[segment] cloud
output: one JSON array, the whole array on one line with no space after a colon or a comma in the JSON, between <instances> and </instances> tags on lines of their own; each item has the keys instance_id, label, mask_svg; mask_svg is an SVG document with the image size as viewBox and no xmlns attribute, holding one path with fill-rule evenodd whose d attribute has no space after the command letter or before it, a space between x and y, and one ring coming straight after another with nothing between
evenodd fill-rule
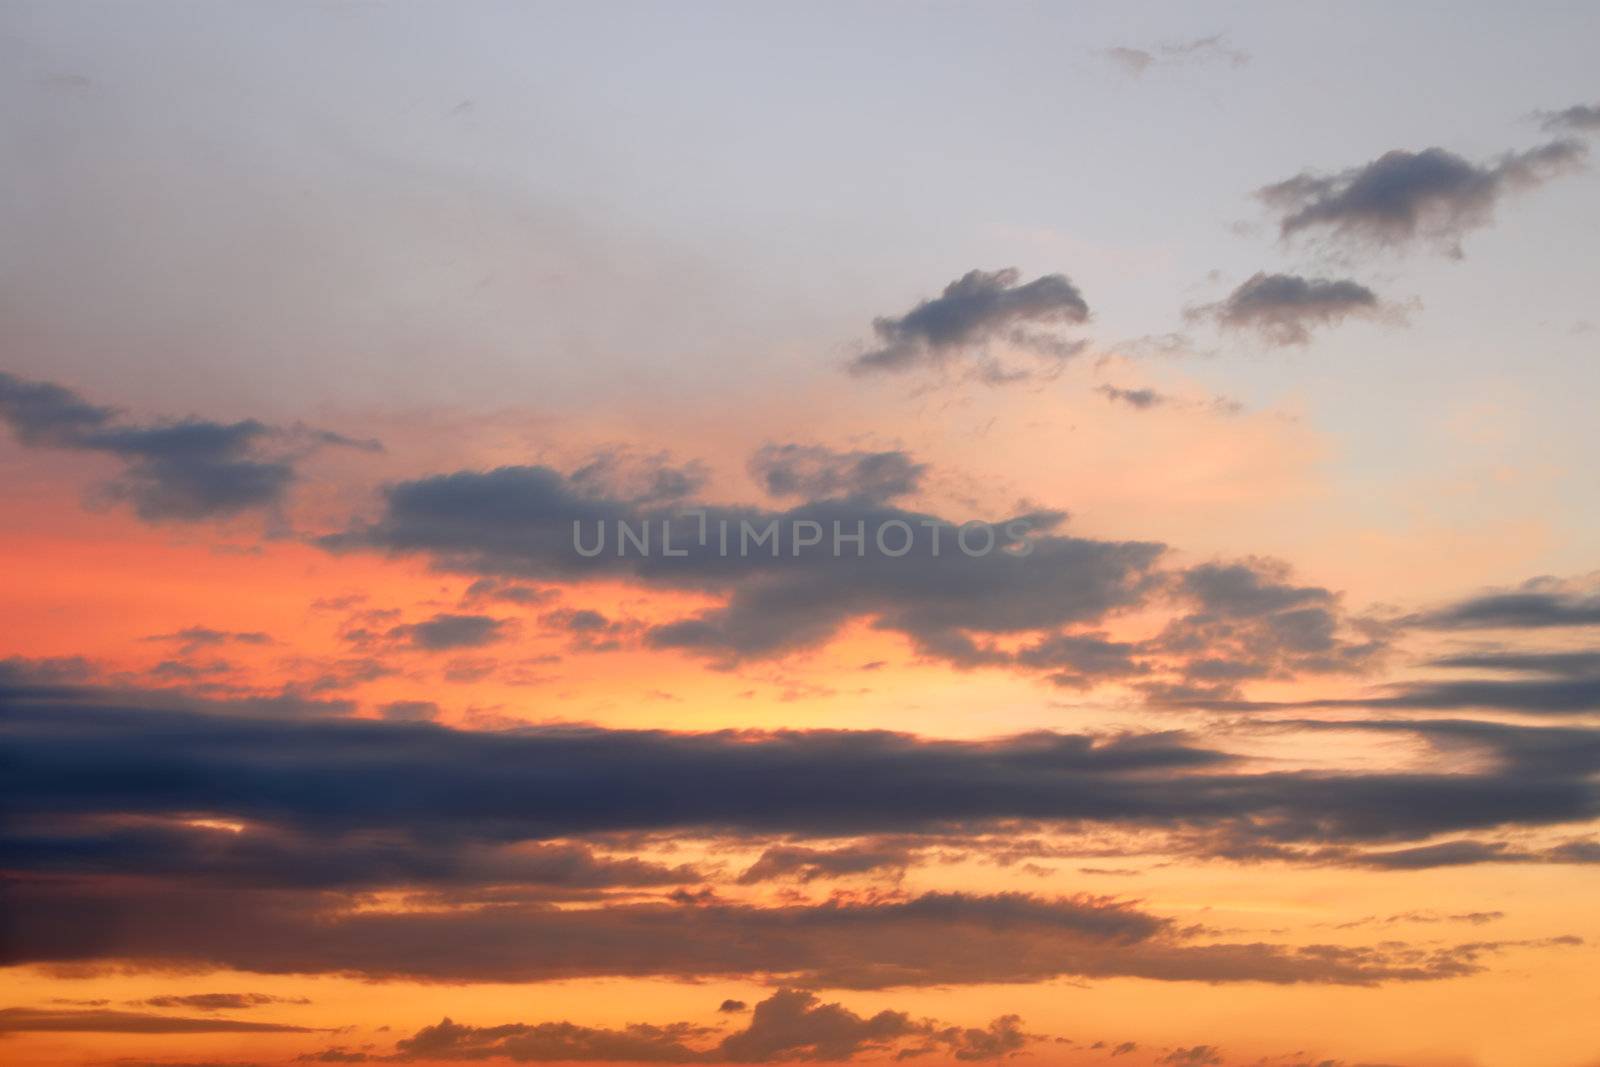
<instances>
[{"instance_id":1,"label":"cloud","mask_svg":"<svg viewBox=\"0 0 1600 1067\"><path fill-rule=\"evenodd\" d=\"M77 1010L7 1008L0 1010L0 1034L31 1032L151 1034L242 1033L313 1033L310 1028L273 1023L213 1018L190 1018L101 1009Z\"/></svg>"},{"instance_id":2,"label":"cloud","mask_svg":"<svg viewBox=\"0 0 1600 1067\"><path fill-rule=\"evenodd\" d=\"M509 635L510 621L482 615L439 613L422 622L397 626L388 631L387 637L404 641L414 648L426 651L444 651L485 647L505 640Z\"/></svg>"},{"instance_id":3,"label":"cloud","mask_svg":"<svg viewBox=\"0 0 1600 1067\"><path fill-rule=\"evenodd\" d=\"M1600 131L1600 104L1590 105L1578 104L1556 112L1540 112L1544 129L1555 132L1566 131L1585 133Z\"/></svg>"},{"instance_id":4,"label":"cloud","mask_svg":"<svg viewBox=\"0 0 1600 1067\"><path fill-rule=\"evenodd\" d=\"M191 1008L203 1011L241 1010L271 1004L291 1004L302 1005L311 1003L304 998L290 998L258 993L205 993L201 994L167 995L149 998L139 1002L145 1006L160 1008Z\"/></svg>"},{"instance_id":5,"label":"cloud","mask_svg":"<svg viewBox=\"0 0 1600 1067\"><path fill-rule=\"evenodd\" d=\"M975 357L983 346L1003 341L1028 350L1048 362L1057 363L1078 353L1081 347L1052 333L1039 333L1029 327L1079 325L1089 320L1089 307L1077 288L1063 274L1048 274L1023 284L1015 267L994 271L972 270L946 287L940 296L923 301L901 316L877 318L873 327L882 346L858 356L849 367L856 374L886 372L901 373L923 368L941 368L957 360ZM980 366L989 380L997 382L1009 376L1007 370L992 362Z\"/></svg>"},{"instance_id":6,"label":"cloud","mask_svg":"<svg viewBox=\"0 0 1600 1067\"><path fill-rule=\"evenodd\" d=\"M1154 1062L1160 1065L1171 1065L1171 1067L1214 1067L1224 1062L1219 1049L1209 1045L1195 1045L1197 1046L1175 1048Z\"/></svg>"},{"instance_id":7,"label":"cloud","mask_svg":"<svg viewBox=\"0 0 1600 1067\"><path fill-rule=\"evenodd\" d=\"M296 831L261 821L237 828L193 824L185 820L144 820L142 825L106 827L59 825L51 832L8 831L0 841L7 869L63 877L87 877L108 873L151 878L174 878L227 890L268 889L348 892L399 889L422 894L447 892L472 893L503 889L527 899L588 899L607 889L669 887L701 882L707 874L692 865L669 866L631 856L609 857L582 843L434 839L410 830L402 819L370 834L326 835Z\"/></svg>"},{"instance_id":8,"label":"cloud","mask_svg":"<svg viewBox=\"0 0 1600 1067\"><path fill-rule=\"evenodd\" d=\"M1103 50L1100 54L1120 67L1132 76L1139 77L1155 63L1155 57L1151 52L1141 49L1122 46L1116 46Z\"/></svg>"},{"instance_id":9,"label":"cloud","mask_svg":"<svg viewBox=\"0 0 1600 1067\"><path fill-rule=\"evenodd\" d=\"M92 405L60 385L28 381L0 372L0 417L24 446L104 453L123 462L123 473L102 487L101 494L109 500L128 503L146 521L198 521L280 506L296 476L295 462L314 449L328 445L378 450L378 444L302 427L279 429L251 419L227 424L192 418L139 425L123 422L115 409Z\"/></svg>"},{"instance_id":10,"label":"cloud","mask_svg":"<svg viewBox=\"0 0 1600 1067\"><path fill-rule=\"evenodd\" d=\"M705 1029L685 1022L665 1025L632 1024L620 1029L588 1027L565 1022L530 1025L518 1023L487 1027L463 1026L446 1017L440 1023L422 1028L414 1036L397 1041L395 1059L433 1061L503 1059L519 1062L555 1062L688 1063L706 1062L705 1054L685 1042L704 1036Z\"/></svg>"},{"instance_id":11,"label":"cloud","mask_svg":"<svg viewBox=\"0 0 1600 1067\"><path fill-rule=\"evenodd\" d=\"M1415 870L1468 865L1486 862L1502 862L1510 858L1505 844L1467 840L1459 840L1395 850L1364 852L1352 858L1354 865L1386 870Z\"/></svg>"},{"instance_id":12,"label":"cloud","mask_svg":"<svg viewBox=\"0 0 1600 1067\"><path fill-rule=\"evenodd\" d=\"M1223 34L1209 36L1159 45L1152 49L1118 46L1109 48L1097 53L1136 79L1153 67L1195 64L1225 63L1235 68L1243 66L1251 60L1249 54L1227 45Z\"/></svg>"},{"instance_id":13,"label":"cloud","mask_svg":"<svg viewBox=\"0 0 1600 1067\"><path fill-rule=\"evenodd\" d=\"M1568 581L1543 577L1529 580L1517 589L1487 592L1430 611L1407 617L1403 622L1419 628L1453 630L1478 629L1523 630L1600 625L1600 591L1593 580Z\"/></svg>"},{"instance_id":14,"label":"cloud","mask_svg":"<svg viewBox=\"0 0 1600 1067\"><path fill-rule=\"evenodd\" d=\"M514 467L429 477L388 487L380 518L321 541L333 551L375 548L393 555L426 554L444 569L506 577L577 580L627 578L653 585L722 594L725 605L656 626L645 635L649 643L728 660L777 656L826 641L852 619L871 618L879 628L905 634L932 655L963 658L967 641L959 631L1006 633L1090 621L1140 602L1155 585L1153 568L1165 549L1160 544L1073 538L1051 532L1065 516L1044 512L1005 518L988 526L996 541L970 537L984 552L962 550L960 526L936 516L855 499L823 500L782 511L707 506L698 514L636 508L626 501L587 494L558 472L543 467ZM774 539L802 527L864 536L859 545L825 536L804 548ZM652 552L622 551L619 523L650 538ZM591 557L579 553L574 531L587 543L609 537ZM899 555L880 552L876 538L881 531ZM1028 540L1026 553L1006 549L1013 536Z\"/></svg>"},{"instance_id":15,"label":"cloud","mask_svg":"<svg viewBox=\"0 0 1600 1067\"><path fill-rule=\"evenodd\" d=\"M239 644L255 646L272 645L272 639L268 634L256 631L242 632L223 631L203 626L192 626L174 632L152 635L142 639L149 642L175 643L181 646L181 652L186 655L205 649L230 644Z\"/></svg>"},{"instance_id":16,"label":"cloud","mask_svg":"<svg viewBox=\"0 0 1600 1067\"><path fill-rule=\"evenodd\" d=\"M1416 948L1391 941L1376 947L1221 942L1196 938L1200 931L1111 898L929 892L905 899L763 906L686 895L680 903L618 903L581 909L507 901L476 907L377 910L315 894L209 891L181 884L113 886L89 880L9 886L4 964L67 964L116 958L128 965L214 967L262 973L342 973L436 981L530 982L602 977L745 978L761 976L812 988L866 989L1042 981L1062 977L1139 977L1167 981L1359 985L1444 979L1478 972L1486 946Z\"/></svg>"},{"instance_id":17,"label":"cloud","mask_svg":"<svg viewBox=\"0 0 1600 1067\"><path fill-rule=\"evenodd\" d=\"M563 608L540 615L539 621L547 630L566 635L570 650L586 652L606 652L621 649L625 637L638 631L640 624L626 620L612 620L602 613L592 609Z\"/></svg>"},{"instance_id":18,"label":"cloud","mask_svg":"<svg viewBox=\"0 0 1600 1067\"><path fill-rule=\"evenodd\" d=\"M1158 408L1206 413L1225 416L1238 414L1244 408L1240 402L1221 395L1214 395L1207 399L1184 399L1146 387L1136 388L1123 388L1106 384L1095 389L1110 402L1128 407L1138 411L1152 411Z\"/></svg>"},{"instance_id":19,"label":"cloud","mask_svg":"<svg viewBox=\"0 0 1600 1067\"><path fill-rule=\"evenodd\" d=\"M559 594L553 589L537 588L493 578L481 578L474 581L463 594L463 603L474 604L486 600L495 600L527 606L546 603L557 598Z\"/></svg>"},{"instance_id":20,"label":"cloud","mask_svg":"<svg viewBox=\"0 0 1600 1067\"><path fill-rule=\"evenodd\" d=\"M1575 677L1600 677L1600 651L1525 652L1512 650L1500 650L1457 654L1428 660L1428 666L1448 668L1479 669Z\"/></svg>"},{"instance_id":21,"label":"cloud","mask_svg":"<svg viewBox=\"0 0 1600 1067\"><path fill-rule=\"evenodd\" d=\"M1286 239L1311 230L1351 247L1397 248L1415 244L1432 245L1458 258L1463 254L1460 243L1467 233L1491 224L1496 204L1509 192L1533 188L1580 167L1587 150L1580 141L1559 140L1479 165L1436 146L1419 152L1393 150L1367 164L1330 175L1305 173L1258 190L1260 199L1279 214L1280 235Z\"/></svg>"},{"instance_id":22,"label":"cloud","mask_svg":"<svg viewBox=\"0 0 1600 1067\"><path fill-rule=\"evenodd\" d=\"M1157 681L1140 683L1154 702L1204 703L1207 696L1233 692L1246 679L1362 671L1381 659L1388 650L1386 627L1357 619L1352 625L1342 618L1336 594L1324 587L1295 585L1286 566L1270 559L1253 558L1243 561L1198 564L1174 576L1174 592L1193 609L1171 620L1140 652L1147 656L1169 656L1181 669L1181 683Z\"/></svg>"},{"instance_id":23,"label":"cloud","mask_svg":"<svg viewBox=\"0 0 1600 1067\"><path fill-rule=\"evenodd\" d=\"M698 834L729 844L771 841L739 881L894 871L922 848L1022 826L1163 835L1172 854L1397 870L1466 862L1535 862L1489 845L1440 847L1439 836L1587 822L1600 813L1600 730L1441 721L1301 724L1298 729L1380 729L1474 752L1435 771L1307 772L1248 765L1177 733L1096 737L1032 734L992 741L937 741L872 731L689 734L550 726L491 733L381 720L279 720L131 708L138 694L119 693L97 708L82 690L0 694L0 808L16 813L0 842L5 880L0 965L69 964L108 959L155 967L220 967L263 973L339 972L448 981L533 981L609 976L721 979L757 975L810 987L870 988L1125 975L1167 980L1361 984L1451 977L1479 970L1484 949L1386 944L1366 948L1228 943L1126 900L1024 894L890 893L774 905L720 900L703 879L716 873L605 854L573 837L639 833ZM1304 598L1221 579L1209 593L1214 609L1259 616L1295 608ZM1539 862L1594 862L1600 850L1580 840ZM364 905L378 889L400 890L384 910ZM686 887L670 902L637 889ZM855 838L826 848L803 838Z\"/></svg>"},{"instance_id":24,"label":"cloud","mask_svg":"<svg viewBox=\"0 0 1600 1067\"><path fill-rule=\"evenodd\" d=\"M1244 863L1269 861L1387 872L1424 870L1489 864L1504 865L1559 865L1584 866L1600 864L1600 842L1585 839L1573 840L1548 848L1520 848L1503 841L1462 838L1396 849L1367 849L1340 845L1313 847L1284 846L1222 835L1196 841L1188 854L1192 857L1221 858Z\"/></svg>"},{"instance_id":25,"label":"cloud","mask_svg":"<svg viewBox=\"0 0 1600 1067\"><path fill-rule=\"evenodd\" d=\"M905 637L916 654L957 667L1046 671L1051 681L1080 688L1141 673L1160 687L1184 683L1198 659L1215 671L1230 656L1246 659L1229 684L1210 696L1230 695L1240 679L1365 668L1382 649L1381 636L1345 615L1331 591L1303 612L1190 631L1142 643L1102 678L1081 669L1064 673L1029 647L1086 641L1119 614L1185 608L1182 574L1163 568L1169 549L1158 542L1101 540L1064 534L1065 513L1039 510L983 522L965 522L875 501L909 487L908 468L899 462L864 466L864 459L896 453L806 453L803 473L789 463L796 454L784 448L758 457L759 470L784 469L778 485L841 493L781 510L715 505L646 508L588 491L551 467L510 467L430 476L387 486L379 515L319 541L333 552L376 550L392 556L424 556L440 569L504 581L622 581L707 595L711 605L634 629L647 647L679 650L725 667L783 656L827 643L853 622ZM1283 583L1286 567L1255 559L1238 565L1260 571L1264 582ZM1249 637L1284 653L1267 662L1248 645ZM1225 643L1207 649L1207 632ZM363 626L352 638L375 637Z\"/></svg>"},{"instance_id":26,"label":"cloud","mask_svg":"<svg viewBox=\"0 0 1600 1067\"><path fill-rule=\"evenodd\" d=\"M776 846L766 849L755 863L745 870L738 878L739 884L753 884L776 879L793 878L803 883L822 878L834 878L845 875L885 872L902 873L914 860L914 850L903 843L888 841L869 841L834 849L820 849L794 845Z\"/></svg>"},{"instance_id":27,"label":"cloud","mask_svg":"<svg viewBox=\"0 0 1600 1067\"><path fill-rule=\"evenodd\" d=\"M247 718L197 711L128 710L138 695L48 692L31 698L25 690L0 696L0 751L15 770L0 781L0 807L43 822L13 820L2 843L8 870L83 876L118 872L228 886L539 885L573 888L683 884L695 870L605 858L563 838L619 832L827 836L941 835L1021 820L1167 831L1229 830L1275 844L1400 843L1467 831L1583 822L1600 812L1600 730L1451 721L1298 725L1300 729L1390 730L1474 754L1472 769L1307 774L1242 766L1238 758L1180 733L1089 735L1037 733L986 741L933 740L881 731L672 732L535 726L502 732L463 731L428 723ZM836 855L777 852L769 872L899 861L888 840ZM196 811L239 825L237 832L186 823Z\"/></svg>"},{"instance_id":28,"label":"cloud","mask_svg":"<svg viewBox=\"0 0 1600 1067\"><path fill-rule=\"evenodd\" d=\"M1501 711L1552 714L1583 713L1600 710L1600 674L1591 676L1553 679L1426 681L1392 686L1388 694L1367 699L1357 698L1336 703L1372 707L1427 710L1446 710L1462 708L1483 708ZM1323 706L1333 706L1335 702L1323 701Z\"/></svg>"},{"instance_id":29,"label":"cloud","mask_svg":"<svg viewBox=\"0 0 1600 1067\"><path fill-rule=\"evenodd\" d=\"M1223 329L1253 332L1270 346L1308 345L1312 328L1336 324L1352 315L1372 316L1383 310L1375 292L1351 280L1309 279L1296 275L1257 272L1220 302L1189 309L1186 313L1191 319L1210 319Z\"/></svg>"},{"instance_id":30,"label":"cloud","mask_svg":"<svg viewBox=\"0 0 1600 1067\"><path fill-rule=\"evenodd\" d=\"M438 704L432 701L410 700L403 700L385 703L379 707L380 714L385 720L413 722L434 721L440 717L441 710Z\"/></svg>"},{"instance_id":31,"label":"cloud","mask_svg":"<svg viewBox=\"0 0 1600 1067\"><path fill-rule=\"evenodd\" d=\"M1097 391L1114 403L1121 403L1140 410L1147 410L1167 403L1171 398L1150 388L1124 389L1102 384Z\"/></svg>"},{"instance_id":32,"label":"cloud","mask_svg":"<svg viewBox=\"0 0 1600 1067\"><path fill-rule=\"evenodd\" d=\"M845 1061L863 1052L885 1051L891 1041L914 1035L918 1027L906 1013L884 1010L870 1017L863 1017L836 1003L824 1004L813 993L784 989L756 1005L748 1029L728 1036L718 1050L724 1060L753 1063L793 1060Z\"/></svg>"},{"instance_id":33,"label":"cloud","mask_svg":"<svg viewBox=\"0 0 1600 1067\"><path fill-rule=\"evenodd\" d=\"M685 499L703 487L707 479L705 468L699 463L673 464L665 453L639 454L627 449L615 448L600 451L572 472L571 481L579 493L615 498L637 507L668 505Z\"/></svg>"},{"instance_id":34,"label":"cloud","mask_svg":"<svg viewBox=\"0 0 1600 1067\"><path fill-rule=\"evenodd\" d=\"M902 451L862 451L840 452L820 446L766 444L754 454L749 463L749 471L771 497L797 497L804 500L840 498L880 504L895 498L916 493L927 468Z\"/></svg>"},{"instance_id":35,"label":"cloud","mask_svg":"<svg viewBox=\"0 0 1600 1067\"><path fill-rule=\"evenodd\" d=\"M1019 1050L1036 1038L1021 1031L1018 1016L997 1017L985 1030L947 1027L888 1009L866 1018L837 1003L825 1003L812 993L782 988L756 1006L748 1026L712 1045L706 1042L712 1031L684 1022L663 1025L631 1024L620 1029L588 1027L567 1022L476 1027L458 1025L448 1018L396 1043L396 1059L450 1060L504 1058L514 1062L753 1063L808 1061L846 1062L860 1055L899 1051L901 1057L940 1050L962 1061L996 1060Z\"/></svg>"}]
</instances>

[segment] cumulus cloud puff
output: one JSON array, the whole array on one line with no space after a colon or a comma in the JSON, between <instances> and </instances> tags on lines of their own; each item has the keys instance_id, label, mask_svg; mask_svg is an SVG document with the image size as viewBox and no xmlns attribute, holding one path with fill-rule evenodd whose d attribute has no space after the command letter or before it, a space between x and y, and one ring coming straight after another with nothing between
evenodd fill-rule
<instances>
[{"instance_id":1,"label":"cumulus cloud puff","mask_svg":"<svg viewBox=\"0 0 1600 1067\"><path fill-rule=\"evenodd\" d=\"M1514 152L1478 165L1442 148L1432 147L1419 152L1393 150L1366 164L1332 174L1304 173L1260 189L1257 196L1279 215L1280 234L1285 238L1314 231L1349 247L1399 248L1418 244L1436 247L1457 258L1463 255L1461 241L1470 231L1490 225L1498 202L1510 192L1534 188L1559 175L1578 169L1587 153L1584 144L1573 140L1557 140L1519 153Z\"/></svg>"},{"instance_id":2,"label":"cumulus cloud puff","mask_svg":"<svg viewBox=\"0 0 1600 1067\"><path fill-rule=\"evenodd\" d=\"M949 284L939 296L923 301L901 316L876 318L873 325L881 346L857 357L849 366L853 373L905 372L925 368L941 368L959 360L971 360L986 379L996 383L1022 372L1010 372L983 351L985 346L1003 342L1028 351L1053 365L1079 353L1083 344L1065 339L1058 334L1037 329L1083 324L1089 319L1089 307L1077 287L1063 274L1047 274L1023 284L1019 270L1007 268L995 271L973 270Z\"/></svg>"},{"instance_id":3,"label":"cumulus cloud puff","mask_svg":"<svg viewBox=\"0 0 1600 1067\"><path fill-rule=\"evenodd\" d=\"M1335 324L1352 315L1372 316L1381 310L1380 301L1373 291L1354 281L1346 279L1307 278L1297 275L1257 272L1220 302L1189 309L1187 315L1192 319L1209 319L1225 330L1252 332L1267 344L1274 346L1306 345L1310 342L1312 328Z\"/></svg>"}]
</instances>

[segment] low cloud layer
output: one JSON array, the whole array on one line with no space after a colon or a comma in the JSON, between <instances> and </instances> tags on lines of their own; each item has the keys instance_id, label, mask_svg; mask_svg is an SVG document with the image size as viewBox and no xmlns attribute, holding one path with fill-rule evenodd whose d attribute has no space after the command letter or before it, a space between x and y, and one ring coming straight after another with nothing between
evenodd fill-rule
<instances>
[{"instance_id":1,"label":"low cloud layer","mask_svg":"<svg viewBox=\"0 0 1600 1067\"><path fill-rule=\"evenodd\" d=\"M566 909L526 903L378 911L311 894L219 893L177 885L156 889L73 882L53 885L20 884L10 893L5 964L64 964L116 959L152 967L215 967L266 973L352 973L372 977L456 981L524 982L603 977L703 979L764 975L807 987L862 989L1042 981L1062 977L1138 977L1166 981L1360 985L1453 978L1477 972L1492 946L1303 946L1215 940L1133 905L1104 898L936 893L879 901L764 906L711 900Z\"/></svg>"},{"instance_id":2,"label":"low cloud layer","mask_svg":"<svg viewBox=\"0 0 1600 1067\"><path fill-rule=\"evenodd\" d=\"M311 1028L275 1023L217 1018L195 1018L105 1009L60 1009L0 1008L0 1035L22 1033L80 1033L168 1035L214 1033L310 1033Z\"/></svg>"},{"instance_id":3,"label":"low cloud layer","mask_svg":"<svg viewBox=\"0 0 1600 1067\"><path fill-rule=\"evenodd\" d=\"M1600 813L1600 736L1591 728L1401 721L1385 727L1451 751L1467 746L1484 754L1476 770L1302 773L1247 767L1235 756L1180 733L1100 736L1040 733L987 741L939 741L879 731L820 731L680 733L561 726L478 733L411 721L246 718L224 710L167 711L139 695L20 687L4 693L1 746L14 771L0 786L6 810L30 814L7 827L3 851L10 870L75 877L112 872L233 886L348 888L406 884L453 886L512 884L573 889L681 884L701 877L694 869L609 857L563 839L625 831L813 837L923 834L931 836L1023 821L1154 830L1241 833L1255 841L1312 846L1404 844L1465 831L1582 823ZM905 861L894 847L873 846L847 853L769 849L751 878L848 866L890 868ZM245 828L237 831L187 821L195 811Z\"/></svg>"},{"instance_id":4,"label":"low cloud layer","mask_svg":"<svg viewBox=\"0 0 1600 1067\"><path fill-rule=\"evenodd\" d=\"M982 1029L954 1027L889 1009L864 1017L838 1003L825 1003L808 991L782 989L756 1005L747 1027L712 1042L713 1032L691 1023L633 1024L620 1028L589 1027L568 1022L516 1023L485 1027L464 1026L446 1019L396 1043L396 1060L475 1060L501 1058L519 1062L756 1063L804 1061L845 1062L864 1055L894 1054L899 1059L939 1052L966 1063L1000 1059L1022 1050L1038 1037L1023 1032L1017 1015L1001 1016Z\"/></svg>"}]
</instances>

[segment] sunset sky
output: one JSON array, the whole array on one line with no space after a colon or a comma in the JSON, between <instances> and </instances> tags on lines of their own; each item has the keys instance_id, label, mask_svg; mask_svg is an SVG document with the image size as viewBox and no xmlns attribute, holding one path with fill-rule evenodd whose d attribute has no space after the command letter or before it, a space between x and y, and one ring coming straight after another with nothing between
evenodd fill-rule
<instances>
[{"instance_id":1,"label":"sunset sky","mask_svg":"<svg viewBox=\"0 0 1600 1067\"><path fill-rule=\"evenodd\" d=\"M999 1063L1084 1067L1600 1067L1600 75L1600 4L1361 4L0 2L0 568L0 1063L44 1067L281 1067L309 1063Z\"/></svg>"}]
</instances>

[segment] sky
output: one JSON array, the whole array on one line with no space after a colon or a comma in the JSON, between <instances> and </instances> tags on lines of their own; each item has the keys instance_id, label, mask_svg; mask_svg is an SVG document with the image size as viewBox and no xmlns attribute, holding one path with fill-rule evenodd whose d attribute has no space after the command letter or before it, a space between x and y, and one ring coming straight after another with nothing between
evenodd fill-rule
<instances>
[{"instance_id":1,"label":"sky","mask_svg":"<svg viewBox=\"0 0 1600 1067\"><path fill-rule=\"evenodd\" d=\"M1600 558L1598 95L1595 4L362 3L0 2L0 494L0 1061L49 1067L279 1067L307 1063L1032 1063L1052 1067L1592 1067L1600 1066Z\"/></svg>"}]
</instances>

